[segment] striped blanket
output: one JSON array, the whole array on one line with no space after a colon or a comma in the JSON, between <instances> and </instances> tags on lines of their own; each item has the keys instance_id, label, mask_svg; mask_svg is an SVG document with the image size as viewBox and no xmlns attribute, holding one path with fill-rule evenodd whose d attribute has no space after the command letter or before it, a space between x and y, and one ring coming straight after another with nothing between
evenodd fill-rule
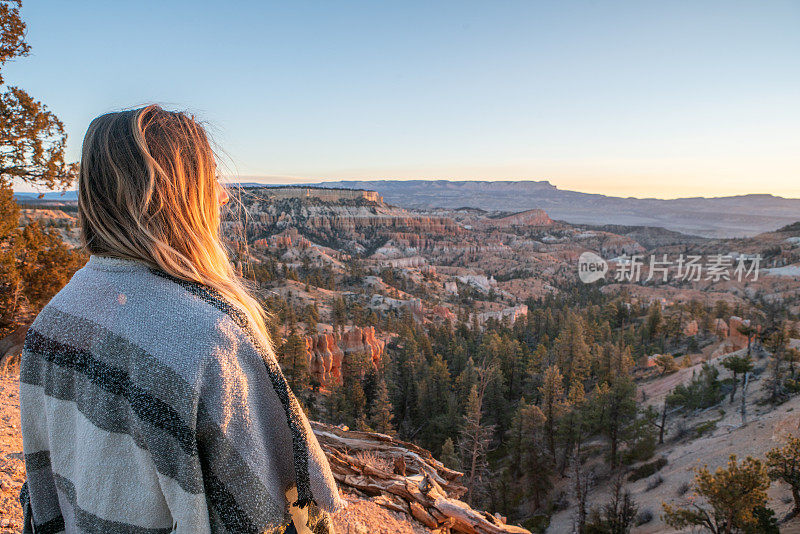
<instances>
[{"instance_id":1,"label":"striped blanket","mask_svg":"<svg viewBox=\"0 0 800 534\"><path fill-rule=\"evenodd\" d=\"M28 532L213 533L259 533L280 530L289 523L293 512L313 506L330 513L342 505L329 465L272 354L259 345L242 315L217 293L204 286L175 279L140 262L91 255L90 260L39 314L26 337L20 372L22 430L27 478L21 497ZM298 500L288 503L286 494L296 495Z\"/></svg>"}]
</instances>

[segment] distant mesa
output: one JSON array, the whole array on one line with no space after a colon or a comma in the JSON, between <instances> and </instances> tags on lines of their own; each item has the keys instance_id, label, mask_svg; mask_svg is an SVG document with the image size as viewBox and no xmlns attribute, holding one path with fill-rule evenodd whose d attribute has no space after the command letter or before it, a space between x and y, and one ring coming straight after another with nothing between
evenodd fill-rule
<instances>
[{"instance_id":1,"label":"distant mesa","mask_svg":"<svg viewBox=\"0 0 800 534\"><path fill-rule=\"evenodd\" d=\"M553 221L543 209L533 209L498 218L490 218L482 219L476 226L487 228L531 227L545 227L553 225Z\"/></svg>"},{"instance_id":2,"label":"distant mesa","mask_svg":"<svg viewBox=\"0 0 800 534\"><path fill-rule=\"evenodd\" d=\"M451 209L469 207L492 211L520 212L536 208L543 209L555 220L576 224L662 227L672 231L706 237L733 237L752 236L796 223L800 209L800 200L759 194L709 198L698 197L670 199L638 198L626 198L562 190L545 181L521 181L367 180L327 182L318 186L333 187L364 188L378 191L390 204L410 209Z\"/></svg>"},{"instance_id":3,"label":"distant mesa","mask_svg":"<svg viewBox=\"0 0 800 534\"><path fill-rule=\"evenodd\" d=\"M255 186L249 185L245 187L248 191L257 192L265 197L278 200L298 198L299 199L312 199L333 202L338 202L344 200L363 200L380 204L383 204L383 197L379 195L376 191L361 189L339 188L330 188L303 186Z\"/></svg>"}]
</instances>

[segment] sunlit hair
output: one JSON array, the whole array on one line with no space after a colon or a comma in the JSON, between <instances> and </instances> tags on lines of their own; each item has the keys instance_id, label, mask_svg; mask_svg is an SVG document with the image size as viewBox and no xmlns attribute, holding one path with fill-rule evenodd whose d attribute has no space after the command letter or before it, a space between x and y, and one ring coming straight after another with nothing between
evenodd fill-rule
<instances>
[{"instance_id":1,"label":"sunlit hair","mask_svg":"<svg viewBox=\"0 0 800 534\"><path fill-rule=\"evenodd\" d=\"M246 314L260 340L271 351L271 345L263 310L234 269L220 239L220 211L215 156L203 127L191 116L184 113L167 111L155 104L139 109L106 114L92 121L84 139L79 179L79 217L84 247L92 254L142 261L180 279L201 283L218 291Z\"/></svg>"}]
</instances>

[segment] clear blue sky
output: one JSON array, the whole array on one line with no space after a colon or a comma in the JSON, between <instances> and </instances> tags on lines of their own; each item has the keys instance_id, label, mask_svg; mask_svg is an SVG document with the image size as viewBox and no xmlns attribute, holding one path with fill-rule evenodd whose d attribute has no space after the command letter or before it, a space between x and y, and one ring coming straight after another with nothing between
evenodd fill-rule
<instances>
[{"instance_id":1,"label":"clear blue sky","mask_svg":"<svg viewBox=\"0 0 800 534\"><path fill-rule=\"evenodd\" d=\"M73 2L26 0L22 9L33 54L4 68L6 82L24 87L63 118L69 133L68 156L77 160L82 136L91 118L103 112L153 101L192 111L212 125L212 133L239 177L262 176L271 181L376 178L549 179L561 188L621 195L673 197L761 192L800 197L800 1L538 2L534 1L370 2L205 2L201 1Z\"/></svg>"}]
</instances>

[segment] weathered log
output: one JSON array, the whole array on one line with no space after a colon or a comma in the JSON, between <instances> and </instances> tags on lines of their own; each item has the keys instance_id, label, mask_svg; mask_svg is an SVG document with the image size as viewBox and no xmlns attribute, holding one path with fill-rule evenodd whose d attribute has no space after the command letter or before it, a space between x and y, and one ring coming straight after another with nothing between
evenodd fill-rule
<instances>
[{"instance_id":1,"label":"weathered log","mask_svg":"<svg viewBox=\"0 0 800 534\"><path fill-rule=\"evenodd\" d=\"M326 452L330 449L347 453L349 451L357 452L361 451L374 453L380 457L389 460L389 465L394 466L396 459L402 458L405 465L406 475L412 474L427 474L449 493L453 497L457 498L466 493L466 488L457 482L463 477L463 473L450 469L434 458L430 452L412 443L401 441L384 434L356 431L346 431L334 426L312 422L312 427L321 445Z\"/></svg>"},{"instance_id":2,"label":"weathered log","mask_svg":"<svg viewBox=\"0 0 800 534\"><path fill-rule=\"evenodd\" d=\"M436 501L435 507L444 514L456 521L452 528L457 531L469 534L483 534L487 533L496 534L503 534L507 533L520 534L531 534L528 530L516 526L504 524L490 514L475 511L463 502L450 499L443 498Z\"/></svg>"},{"instance_id":3,"label":"weathered log","mask_svg":"<svg viewBox=\"0 0 800 534\"><path fill-rule=\"evenodd\" d=\"M419 521L429 528L437 528L439 525L439 523L423 506L416 502L412 501L409 504L412 516Z\"/></svg>"},{"instance_id":4,"label":"weathered log","mask_svg":"<svg viewBox=\"0 0 800 534\"><path fill-rule=\"evenodd\" d=\"M489 513L477 511L458 499L466 490L459 482L463 474L448 468L432 456L430 452L411 443L404 442L383 434L345 430L333 426L312 422L312 428L328 458L334 476L342 489L364 495L380 506L393 511L403 513L435 532L455 532L467 534L530 534L528 530L505 523ZM405 470L396 469L397 465L405 465Z\"/></svg>"}]
</instances>

